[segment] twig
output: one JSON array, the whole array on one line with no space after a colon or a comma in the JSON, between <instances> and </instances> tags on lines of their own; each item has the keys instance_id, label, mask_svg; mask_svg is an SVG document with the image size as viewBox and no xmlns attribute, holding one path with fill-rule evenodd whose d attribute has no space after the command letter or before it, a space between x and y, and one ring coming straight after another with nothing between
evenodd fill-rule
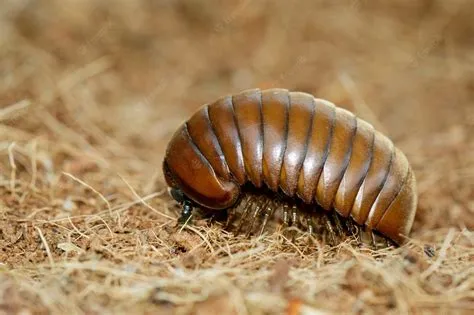
<instances>
[{"instance_id":1,"label":"twig","mask_svg":"<svg viewBox=\"0 0 474 315\"><path fill-rule=\"evenodd\" d=\"M36 229L45 248L49 261L51 267L55 267L55 264L51 253L50 248L40 228L36 226L35 225L35 229Z\"/></svg>"},{"instance_id":2,"label":"twig","mask_svg":"<svg viewBox=\"0 0 474 315\"><path fill-rule=\"evenodd\" d=\"M18 113L18 112L27 108L31 105L31 101L27 99L25 99L11 105L7 107L0 109L0 122L2 121L9 120L15 117Z\"/></svg>"},{"instance_id":3,"label":"twig","mask_svg":"<svg viewBox=\"0 0 474 315\"><path fill-rule=\"evenodd\" d=\"M12 196L16 198L15 187L16 177L16 173L17 167L15 162L14 155L13 151L15 146L15 142L13 142L8 146L8 150L9 162L11 167L10 186Z\"/></svg>"},{"instance_id":4,"label":"twig","mask_svg":"<svg viewBox=\"0 0 474 315\"><path fill-rule=\"evenodd\" d=\"M68 218L69 222L75 231L80 235L88 239L90 238L90 237L79 230L75 225L71 219L71 218L69 215Z\"/></svg>"},{"instance_id":5,"label":"twig","mask_svg":"<svg viewBox=\"0 0 474 315\"><path fill-rule=\"evenodd\" d=\"M36 157L37 151L37 142L35 139L32 144L31 153L31 162L32 172L30 186L32 189L36 188L37 172L37 161Z\"/></svg>"},{"instance_id":6,"label":"twig","mask_svg":"<svg viewBox=\"0 0 474 315\"><path fill-rule=\"evenodd\" d=\"M69 177L75 181L79 183L88 188L98 195L106 204L109 211L110 216L112 217L112 210L111 206L109 202L101 193L91 186L78 178L71 174L66 172L61 172L65 175Z\"/></svg>"},{"instance_id":7,"label":"twig","mask_svg":"<svg viewBox=\"0 0 474 315\"><path fill-rule=\"evenodd\" d=\"M446 258L447 250L451 243L454 237L454 229L450 228L441 248L437 260L427 269L420 275L421 279L425 279L440 267L442 262Z\"/></svg>"},{"instance_id":8,"label":"twig","mask_svg":"<svg viewBox=\"0 0 474 315\"><path fill-rule=\"evenodd\" d=\"M215 251L208 239L199 231L195 228L189 225L184 225L182 226L194 232L203 239L203 240L209 248L212 254L214 254Z\"/></svg>"},{"instance_id":9,"label":"twig","mask_svg":"<svg viewBox=\"0 0 474 315\"><path fill-rule=\"evenodd\" d=\"M124 177L119 174L118 175L122 180L128 187L137 199L146 207L151 210L155 213L161 216L171 220L174 220L174 218L163 213L159 211L147 203L145 201L133 188L124 178Z\"/></svg>"}]
</instances>

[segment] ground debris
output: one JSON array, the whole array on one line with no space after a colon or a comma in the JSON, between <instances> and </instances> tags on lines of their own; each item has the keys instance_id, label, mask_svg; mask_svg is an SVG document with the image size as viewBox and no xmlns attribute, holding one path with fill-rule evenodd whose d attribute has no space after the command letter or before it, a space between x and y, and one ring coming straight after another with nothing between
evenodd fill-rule
<instances>
[{"instance_id":1,"label":"ground debris","mask_svg":"<svg viewBox=\"0 0 474 315\"><path fill-rule=\"evenodd\" d=\"M399 0L397 4L349 0L330 2L300 0L297 10L291 2L214 1L208 6L194 0L177 1L117 0L111 6L95 1L52 0L48 1L0 1L0 314L302 314L393 314L472 313L474 246L474 113L472 17L474 1L452 1L434 4L421 1ZM279 232L249 236L232 234L207 218L198 218L186 227L176 227L179 208L167 195L161 167L166 145L178 125L201 105L220 96L255 87L278 87L307 92L351 110L389 135L407 156L417 177L419 207L412 233L404 247L376 249L361 247L351 240L331 243L303 234L292 239Z\"/></svg>"}]
</instances>

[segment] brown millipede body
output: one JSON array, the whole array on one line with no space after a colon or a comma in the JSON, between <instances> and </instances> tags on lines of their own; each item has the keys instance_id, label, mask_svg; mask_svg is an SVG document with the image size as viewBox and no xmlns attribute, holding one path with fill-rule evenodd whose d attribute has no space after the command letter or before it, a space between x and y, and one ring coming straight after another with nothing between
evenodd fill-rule
<instances>
[{"instance_id":1,"label":"brown millipede body","mask_svg":"<svg viewBox=\"0 0 474 315\"><path fill-rule=\"evenodd\" d=\"M294 226L320 237L330 243L334 243L343 236L356 235L362 243L402 244L412 227L417 205L416 184L414 174L404 154L385 136L376 130L368 123L346 110L306 93L289 91L284 89L251 89L234 95L226 96L201 108L176 131L168 145L163 164L163 169L172 197L183 205L181 222L186 221L195 206L207 211L227 209L228 213L227 226L230 230L252 234L265 232L275 221L284 227Z\"/></svg>"}]
</instances>

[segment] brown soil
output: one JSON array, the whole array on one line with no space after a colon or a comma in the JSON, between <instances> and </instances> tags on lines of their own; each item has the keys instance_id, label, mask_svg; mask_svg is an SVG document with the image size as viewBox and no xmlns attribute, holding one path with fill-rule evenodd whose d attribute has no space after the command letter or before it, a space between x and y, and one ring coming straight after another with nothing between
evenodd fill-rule
<instances>
[{"instance_id":1,"label":"brown soil","mask_svg":"<svg viewBox=\"0 0 474 315\"><path fill-rule=\"evenodd\" d=\"M93 1L10 1L0 3L0 314L101 314L106 313L215 314L237 314L414 313L471 313L474 309L474 26L474 2L462 0L444 1L290 1L173 1ZM417 175L420 205L410 242L401 248L372 251L346 242L334 247L300 241L291 244L278 233L260 238L236 237L201 219L181 230L175 228L177 209L166 193L161 167L165 146L175 128L198 107L223 95L254 87L281 87L309 92L355 112L389 135L408 157Z\"/></svg>"}]
</instances>

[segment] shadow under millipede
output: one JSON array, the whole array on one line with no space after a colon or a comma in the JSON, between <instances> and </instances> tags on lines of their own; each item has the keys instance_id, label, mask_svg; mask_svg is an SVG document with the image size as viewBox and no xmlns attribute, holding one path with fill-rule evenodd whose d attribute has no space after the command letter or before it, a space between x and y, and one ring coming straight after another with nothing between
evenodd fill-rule
<instances>
[{"instance_id":1,"label":"shadow under millipede","mask_svg":"<svg viewBox=\"0 0 474 315\"><path fill-rule=\"evenodd\" d=\"M214 213L213 220L222 223L226 230L237 235L245 235L249 237L266 233L282 232L287 238L291 240L305 233L315 239L331 246L335 246L350 238L354 239L358 244L377 249L396 245L392 241L375 231L371 231L353 221L352 217L344 218L335 211L326 211L317 204L308 205L296 198L288 198L283 192L277 193L264 189L256 189L250 185L243 187L242 196L233 208L228 209L225 213Z\"/></svg>"}]
</instances>

